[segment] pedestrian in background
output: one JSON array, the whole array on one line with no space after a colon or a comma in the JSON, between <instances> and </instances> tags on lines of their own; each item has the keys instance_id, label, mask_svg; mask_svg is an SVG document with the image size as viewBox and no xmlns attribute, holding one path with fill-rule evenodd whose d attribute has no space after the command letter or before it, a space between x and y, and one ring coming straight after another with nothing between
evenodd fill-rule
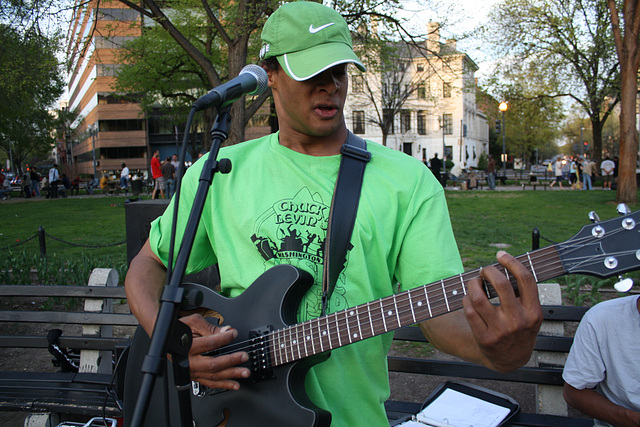
<instances>
[{"instance_id":1,"label":"pedestrian in background","mask_svg":"<svg viewBox=\"0 0 640 427\"><path fill-rule=\"evenodd\" d=\"M49 186L49 192L46 198L58 198L58 185L60 181L60 176L58 170L58 165L54 164L50 169L48 174Z\"/></svg>"},{"instance_id":2,"label":"pedestrian in background","mask_svg":"<svg viewBox=\"0 0 640 427\"><path fill-rule=\"evenodd\" d=\"M172 190L174 186L175 166L171 163L171 157L167 157L165 162L162 164L161 169L162 175L164 182L165 187L167 194L167 198L171 198L173 193Z\"/></svg>"},{"instance_id":3,"label":"pedestrian in background","mask_svg":"<svg viewBox=\"0 0 640 427\"><path fill-rule=\"evenodd\" d=\"M583 184L584 182L583 190L592 190L593 188L592 182L593 178L596 174L595 162L591 161L587 157L584 162L583 169Z\"/></svg>"},{"instance_id":4,"label":"pedestrian in background","mask_svg":"<svg viewBox=\"0 0 640 427\"><path fill-rule=\"evenodd\" d=\"M126 193L128 189L128 181L130 172L129 169L123 161L122 165L122 169L120 177L120 184L122 191L123 189L126 195Z\"/></svg>"},{"instance_id":5,"label":"pedestrian in background","mask_svg":"<svg viewBox=\"0 0 640 427\"><path fill-rule=\"evenodd\" d=\"M550 188L554 188L553 187L557 182L559 185L560 189L562 189L562 183L563 177L562 164L560 156L558 156L554 164L554 168L555 180L550 184Z\"/></svg>"},{"instance_id":6,"label":"pedestrian in background","mask_svg":"<svg viewBox=\"0 0 640 427\"><path fill-rule=\"evenodd\" d=\"M611 190L612 181L614 176L615 164L609 157L606 157L604 161L601 164L601 174L604 180L603 189L607 190Z\"/></svg>"},{"instance_id":7,"label":"pedestrian in background","mask_svg":"<svg viewBox=\"0 0 640 427\"><path fill-rule=\"evenodd\" d=\"M486 172L487 170L487 177L488 185L490 190L495 190L496 167L496 163L494 158L489 153L488 158L488 162Z\"/></svg>"}]
</instances>

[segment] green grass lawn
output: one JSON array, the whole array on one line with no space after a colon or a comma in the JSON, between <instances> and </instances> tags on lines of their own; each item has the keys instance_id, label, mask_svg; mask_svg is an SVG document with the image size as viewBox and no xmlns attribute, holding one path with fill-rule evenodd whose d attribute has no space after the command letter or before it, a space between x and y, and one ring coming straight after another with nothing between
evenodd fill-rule
<instances>
[{"instance_id":1,"label":"green grass lawn","mask_svg":"<svg viewBox=\"0 0 640 427\"><path fill-rule=\"evenodd\" d=\"M603 221L617 216L614 191L571 191L538 191L480 192L472 191L446 192L452 222L459 249L466 268L476 268L495 261L495 254L499 249L490 244L507 244L512 246L505 250L515 255L524 253L531 250L533 227L538 228L542 237L540 247L548 246L552 242L563 242L578 232L583 225L589 223L588 213L595 210ZM633 211L640 209L640 204L629 206Z\"/></svg>"},{"instance_id":2,"label":"green grass lawn","mask_svg":"<svg viewBox=\"0 0 640 427\"><path fill-rule=\"evenodd\" d=\"M588 213L595 210L603 221L616 216L615 191L529 191L515 190L494 192L482 191L447 191L447 198L454 231L465 268L472 269L495 262L496 244L506 244L508 252L518 255L531 250L532 230L537 226L542 236L541 247L566 240L579 231L582 226L588 223ZM126 269L126 244L112 245L126 240L125 219L125 197L89 197L48 200L40 199L35 200L15 199L8 203L0 203L0 271L27 262L37 264L39 257L39 245L37 237L22 245L16 245L36 234L41 225L48 234L46 241L48 258L61 263L80 263L100 267L116 267L123 273ZM629 207L634 211L640 209L640 203ZM65 241L60 242L49 236Z\"/></svg>"}]
</instances>

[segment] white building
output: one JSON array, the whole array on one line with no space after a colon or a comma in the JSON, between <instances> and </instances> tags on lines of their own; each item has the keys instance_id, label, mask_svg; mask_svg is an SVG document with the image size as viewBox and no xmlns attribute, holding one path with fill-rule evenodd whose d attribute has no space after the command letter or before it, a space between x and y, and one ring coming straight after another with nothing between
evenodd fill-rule
<instances>
[{"instance_id":1,"label":"white building","mask_svg":"<svg viewBox=\"0 0 640 427\"><path fill-rule=\"evenodd\" d=\"M488 154L489 128L487 117L478 108L476 101L476 85L475 72L479 68L469 56L456 50L455 40L441 43L437 24L430 23L429 37L420 48L395 45L395 58L391 64L382 67L377 64L367 63L367 73L361 73L352 67L350 92L345 109L345 117L349 128L362 137L383 144L383 134L380 124L385 122L384 117L394 116L389 123L386 145L393 149L400 150L419 159L431 159L436 153L442 158L443 149L455 164L453 173L458 174L462 168L476 167L481 154Z\"/></svg>"}]
</instances>

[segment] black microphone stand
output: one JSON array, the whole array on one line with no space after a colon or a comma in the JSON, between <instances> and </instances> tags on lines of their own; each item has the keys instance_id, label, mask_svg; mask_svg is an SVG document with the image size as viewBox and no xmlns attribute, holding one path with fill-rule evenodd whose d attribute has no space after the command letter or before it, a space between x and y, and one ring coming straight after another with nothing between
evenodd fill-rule
<instances>
[{"instance_id":1,"label":"black microphone stand","mask_svg":"<svg viewBox=\"0 0 640 427\"><path fill-rule=\"evenodd\" d=\"M216 172L229 173L231 165L227 158L218 162L217 158L221 144L227 138L231 119L228 108L220 111L211 131L212 144L208 157L200 175L199 182L173 272L169 265L167 281L161 298L161 302L148 351L141 368L143 375L140 390L131 422L131 427L141 426L148 410L152 390L156 379L160 374L165 362L167 352L171 354L174 370L175 386L178 392L181 427L193 427L193 418L191 408L191 383L188 359L188 355L192 342L192 335L189 327L177 319L178 307L183 299L184 290L181 286L209 188ZM172 250L169 263L173 263ZM175 232L176 222L175 215L173 226ZM196 109L192 107L191 118ZM175 204L180 202L176 197ZM188 126L186 132L190 131Z\"/></svg>"}]
</instances>

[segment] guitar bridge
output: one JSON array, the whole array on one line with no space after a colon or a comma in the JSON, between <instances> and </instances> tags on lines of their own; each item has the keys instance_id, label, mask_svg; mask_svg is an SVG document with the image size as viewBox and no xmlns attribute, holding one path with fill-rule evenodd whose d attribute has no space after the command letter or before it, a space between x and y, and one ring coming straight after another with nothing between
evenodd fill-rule
<instances>
[{"instance_id":1,"label":"guitar bridge","mask_svg":"<svg viewBox=\"0 0 640 427\"><path fill-rule=\"evenodd\" d=\"M252 379L257 382L275 378L274 370L271 364L271 360L269 350L269 342L268 337L272 330L271 325L249 331L249 338L250 338L248 347L249 361L249 368L252 374Z\"/></svg>"}]
</instances>

